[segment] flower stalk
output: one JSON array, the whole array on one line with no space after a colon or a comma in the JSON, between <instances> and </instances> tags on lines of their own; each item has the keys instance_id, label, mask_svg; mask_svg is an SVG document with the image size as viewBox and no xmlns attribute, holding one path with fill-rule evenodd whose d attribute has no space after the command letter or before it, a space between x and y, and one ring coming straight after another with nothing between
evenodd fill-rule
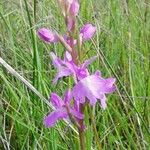
<instances>
[{"instance_id":1,"label":"flower stalk","mask_svg":"<svg viewBox=\"0 0 150 150\"><path fill-rule=\"evenodd\" d=\"M82 150L86 150L85 136L85 131L79 128L78 130L79 134L80 144L80 149Z\"/></svg>"},{"instance_id":2,"label":"flower stalk","mask_svg":"<svg viewBox=\"0 0 150 150\"><path fill-rule=\"evenodd\" d=\"M51 52L50 55L53 64L57 71L56 75L53 81L53 85L54 84L63 77L69 77L69 87L66 91L63 99L55 93L51 93L50 100L54 107L55 107L55 111L52 112L44 118L44 123L46 127L53 127L58 120L65 119L69 119L73 125L77 128L79 133L80 147L81 150L86 150L86 142L85 138L86 126L84 119L84 110L87 105L90 112L90 118L92 122L93 131L95 136L95 139L98 150L102 150L101 146L100 141L96 127L96 124L92 112L91 108L96 105L96 101L100 101L101 106L104 110L106 107L106 94L112 93L115 89L114 82L115 84L115 78L109 78L105 79L101 77L101 72L97 70L94 74L90 74L88 67L92 62L96 60L97 56L92 57L89 59L83 62L82 57L83 52L82 47L84 43L89 40L94 36L96 31L96 27L91 24L87 23L79 30L77 24L76 16L78 15L79 8L79 4L78 0L58 0L60 5L62 8L62 13L66 24L67 32L63 37L61 34L56 33L51 30L46 28L42 28L38 30L38 35L41 39L47 43L56 43L60 42L66 50L64 54L64 59L59 58L55 53ZM71 84L71 77L73 78L74 84ZM78 39L74 38L78 36ZM70 86L73 85L73 87Z\"/></svg>"},{"instance_id":3,"label":"flower stalk","mask_svg":"<svg viewBox=\"0 0 150 150\"><path fill-rule=\"evenodd\" d=\"M85 135L85 131L84 127L85 129L83 120L80 120L79 125L80 123L80 128L78 128L79 135L80 143L80 149L82 150L86 150L86 146ZM84 114L85 104L80 104L80 111L83 115Z\"/></svg>"},{"instance_id":4,"label":"flower stalk","mask_svg":"<svg viewBox=\"0 0 150 150\"><path fill-rule=\"evenodd\" d=\"M95 136L95 140L97 145L97 149L100 150L102 150L102 146L101 145L99 136L97 130L96 125L95 118L93 114L92 110L89 106L90 113L90 117L93 130Z\"/></svg>"}]
</instances>

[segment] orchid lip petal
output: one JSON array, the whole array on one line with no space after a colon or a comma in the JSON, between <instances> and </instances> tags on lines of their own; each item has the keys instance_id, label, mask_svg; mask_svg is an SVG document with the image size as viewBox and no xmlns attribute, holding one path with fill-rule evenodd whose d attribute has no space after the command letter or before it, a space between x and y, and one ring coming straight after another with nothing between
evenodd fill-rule
<instances>
[{"instance_id":1,"label":"orchid lip petal","mask_svg":"<svg viewBox=\"0 0 150 150\"><path fill-rule=\"evenodd\" d=\"M86 97L89 100L91 105L95 105L97 100L98 99L99 99L103 100L101 104L104 105L101 107L105 108L106 107L104 99L105 98L104 95L105 94L111 93L116 89L114 85L115 79L113 78L104 79L96 74L95 74L86 77L80 80L74 87L72 92L75 100L81 102L79 103L84 103ZM99 72L98 73L99 75Z\"/></svg>"}]
</instances>

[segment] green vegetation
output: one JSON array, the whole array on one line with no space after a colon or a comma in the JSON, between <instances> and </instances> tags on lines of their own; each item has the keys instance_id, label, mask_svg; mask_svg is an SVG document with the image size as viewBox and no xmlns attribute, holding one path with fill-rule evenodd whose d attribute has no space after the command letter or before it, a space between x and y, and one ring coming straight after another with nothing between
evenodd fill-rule
<instances>
[{"instance_id":1,"label":"green vegetation","mask_svg":"<svg viewBox=\"0 0 150 150\"><path fill-rule=\"evenodd\" d=\"M113 76L118 79L117 84L118 90L108 97L108 107L104 112L98 104L95 109L95 117L96 125L103 149L106 150L112 150L116 149L121 150L129 149L134 150L146 150L150 148L150 57L150 2L146 0L82 0L80 14L78 18L78 23L80 27L87 22L94 23L97 27L97 33L92 42L85 42L84 50L87 52L83 59L88 58L95 54L99 54L99 59L90 66L90 71L92 72L97 69L101 70L102 74L106 77ZM56 30L65 34L65 27L60 10L55 0L44 0L40 1L32 0L0 0L0 57L10 65L22 76L29 82L48 100L50 92L54 90L59 89L58 93L63 93L68 81L67 78L59 82L55 87L51 82L54 76L55 72L50 59L49 54L52 49L61 57L63 49L60 44L52 45L44 43L37 37L36 30L41 27L45 26ZM78 136L72 129L63 122L59 122L55 128L48 129L43 126L43 117L50 111L50 107L45 103L45 99L38 96L37 93L32 91L30 86L28 87L20 80L14 76L16 73L10 73L2 64L0 67L0 149L23 150L29 149L33 150L37 149L48 150L64 150L69 149L74 150L78 150ZM86 122L89 124L86 136L88 150L96 149L96 145L93 134L92 127L87 119Z\"/></svg>"}]
</instances>

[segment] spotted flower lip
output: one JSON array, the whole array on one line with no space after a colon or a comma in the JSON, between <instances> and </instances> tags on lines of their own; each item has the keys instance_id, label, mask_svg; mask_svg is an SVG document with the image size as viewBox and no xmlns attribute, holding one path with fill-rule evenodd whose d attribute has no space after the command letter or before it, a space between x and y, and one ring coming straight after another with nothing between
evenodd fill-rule
<instances>
[{"instance_id":1,"label":"spotted flower lip","mask_svg":"<svg viewBox=\"0 0 150 150\"><path fill-rule=\"evenodd\" d=\"M38 30L38 35L43 41L47 42L54 43L58 42L58 38L57 35L50 30L46 28L42 28Z\"/></svg>"},{"instance_id":2,"label":"spotted flower lip","mask_svg":"<svg viewBox=\"0 0 150 150\"><path fill-rule=\"evenodd\" d=\"M73 91L73 95L74 99L80 103L85 103L86 98L88 99L90 104L93 105L95 105L97 101L97 99L99 99L101 104L101 106L104 110L106 107L106 98L105 94L108 94L114 92L116 88L115 88L114 84L115 82L115 78L109 78L105 79L100 76L100 72L98 70L94 75L90 75L85 78L81 80L74 86Z\"/></svg>"},{"instance_id":3,"label":"spotted flower lip","mask_svg":"<svg viewBox=\"0 0 150 150\"><path fill-rule=\"evenodd\" d=\"M53 64L57 69L57 73L53 81L53 83L57 83L58 79L64 77L70 76L71 75L75 76L78 80L80 80L88 76L89 74L87 67L98 57L96 56L95 56L87 60L82 64L79 66L76 65L72 60L72 59L71 55L67 52L66 52L64 60L62 60L56 56L52 51L50 54Z\"/></svg>"},{"instance_id":4,"label":"spotted flower lip","mask_svg":"<svg viewBox=\"0 0 150 150\"><path fill-rule=\"evenodd\" d=\"M92 38L96 32L96 27L91 24L88 23L84 25L80 31L80 35L83 39L84 40L88 40Z\"/></svg>"},{"instance_id":5,"label":"spotted flower lip","mask_svg":"<svg viewBox=\"0 0 150 150\"><path fill-rule=\"evenodd\" d=\"M70 104L70 102L72 98L72 93L70 89L66 91L64 98L64 100L61 99L56 93L52 93L50 99L52 103L52 104L55 108L56 110L52 112L45 117L44 122L45 126L48 127L53 127L58 120L65 119L69 118L68 109L69 111L69 113L77 119L81 120L82 118L83 120L84 116L83 114L79 112L79 108L77 108L77 106L72 107Z\"/></svg>"}]
</instances>

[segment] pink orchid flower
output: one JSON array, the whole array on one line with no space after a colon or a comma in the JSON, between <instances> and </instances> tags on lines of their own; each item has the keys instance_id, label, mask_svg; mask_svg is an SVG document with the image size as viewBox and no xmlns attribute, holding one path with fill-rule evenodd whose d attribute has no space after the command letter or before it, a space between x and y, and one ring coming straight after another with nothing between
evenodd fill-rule
<instances>
[{"instance_id":1,"label":"pink orchid flower","mask_svg":"<svg viewBox=\"0 0 150 150\"><path fill-rule=\"evenodd\" d=\"M87 67L98 57L96 56L92 57L91 59L87 60L82 64L79 66L76 65L72 60L72 58L69 52L66 51L64 60L62 60L59 58L52 52L50 54L53 64L57 69L57 73L53 81L53 83L57 83L58 79L64 77L72 75L75 77L75 81L80 80L88 76L89 74L88 69L87 71Z\"/></svg>"},{"instance_id":2,"label":"pink orchid flower","mask_svg":"<svg viewBox=\"0 0 150 150\"><path fill-rule=\"evenodd\" d=\"M70 102L72 98L72 94L71 90L67 90L64 97L64 100L61 99L56 93L52 93L50 99L53 105L56 109L56 110L52 112L47 116L45 117L44 122L45 126L48 127L53 127L58 120L65 119L69 118L69 115L72 115L77 121L83 119L84 117L84 115L79 112L79 108L76 107L78 106L72 107L70 104Z\"/></svg>"},{"instance_id":3,"label":"pink orchid flower","mask_svg":"<svg viewBox=\"0 0 150 150\"><path fill-rule=\"evenodd\" d=\"M106 98L105 94L111 93L115 91L115 89L116 89L114 85L115 81L115 78L109 78L105 79L101 77L101 75L99 71L97 71L94 75L90 75L81 80L77 83L73 89L73 94L75 101L78 101L80 103L85 103L86 98L88 99L91 105L95 105L97 101L97 99L99 99L101 103L101 107L104 109L106 108Z\"/></svg>"}]
</instances>

